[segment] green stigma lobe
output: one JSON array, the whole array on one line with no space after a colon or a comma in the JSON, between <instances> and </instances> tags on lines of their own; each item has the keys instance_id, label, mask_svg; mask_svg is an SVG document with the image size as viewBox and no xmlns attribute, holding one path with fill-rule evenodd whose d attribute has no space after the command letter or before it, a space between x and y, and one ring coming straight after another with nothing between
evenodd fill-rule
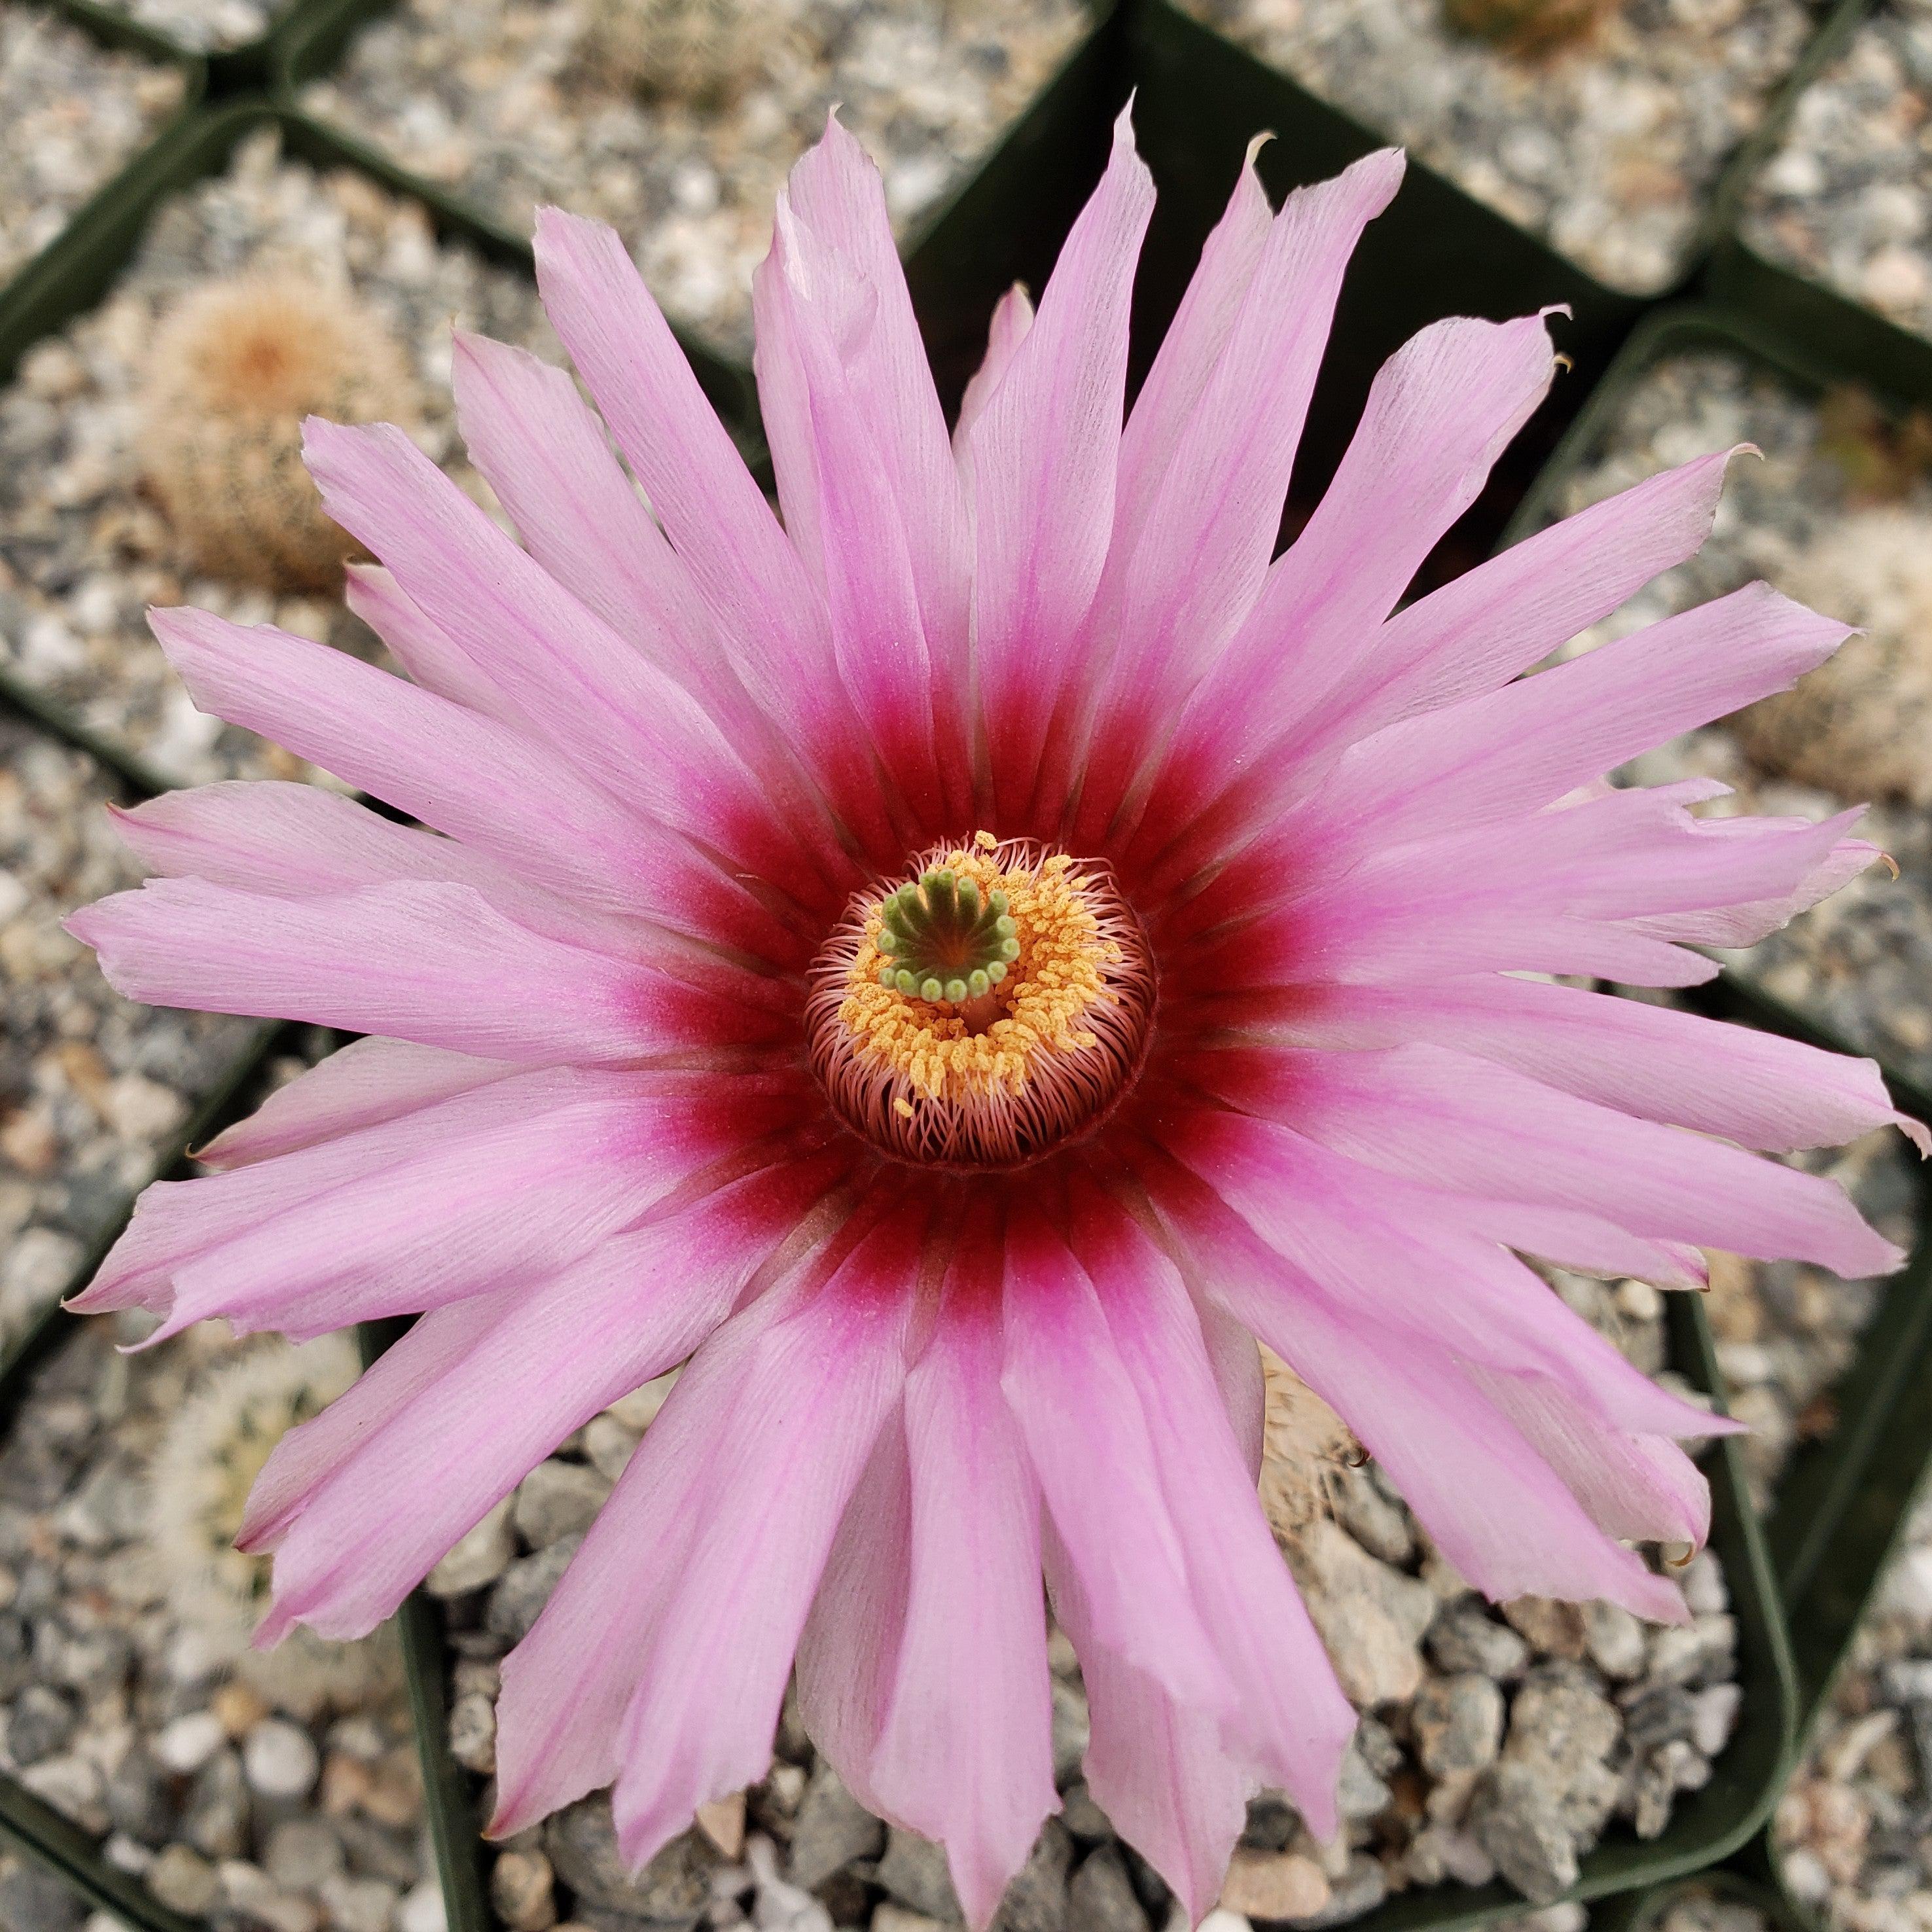
<instances>
[{"instance_id":1,"label":"green stigma lobe","mask_svg":"<svg viewBox=\"0 0 1932 1932\"><path fill-rule=\"evenodd\" d=\"M904 885L883 899L878 947L886 962L878 976L880 986L930 1002L961 1003L982 997L1004 979L1020 948L1006 895L997 890L982 896L976 880L957 877L949 868L926 871L916 883Z\"/></svg>"}]
</instances>

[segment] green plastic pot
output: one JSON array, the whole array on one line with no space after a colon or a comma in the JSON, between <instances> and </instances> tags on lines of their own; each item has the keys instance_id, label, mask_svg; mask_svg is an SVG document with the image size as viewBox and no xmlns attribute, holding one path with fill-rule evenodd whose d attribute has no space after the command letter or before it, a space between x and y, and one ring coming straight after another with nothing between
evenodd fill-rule
<instances>
[{"instance_id":1,"label":"green plastic pot","mask_svg":"<svg viewBox=\"0 0 1932 1932\"><path fill-rule=\"evenodd\" d=\"M10 373L17 355L7 356L4 345L14 331L14 316L32 308L36 290L48 272L48 263L65 254L70 238L87 230L137 189L151 159L182 126L194 119L206 91L206 63L178 50L130 19L85 0L42 0L46 10L53 13L105 47L135 55L156 66L176 69L183 76L183 99L172 116L158 128L152 142L136 152L74 211L58 235L0 285L0 380Z\"/></svg>"},{"instance_id":2,"label":"green plastic pot","mask_svg":"<svg viewBox=\"0 0 1932 1932\"><path fill-rule=\"evenodd\" d=\"M1654 1932L1672 1905L1700 1896L1714 1903L1744 1907L1759 1915L1771 1932L1809 1932L1793 1914L1787 1900L1776 1888L1743 1872L1725 1868L1713 1870L1683 1882L1613 1900L1592 1915L1591 1932Z\"/></svg>"},{"instance_id":3,"label":"green plastic pot","mask_svg":"<svg viewBox=\"0 0 1932 1932\"><path fill-rule=\"evenodd\" d=\"M303 33L307 16L332 4L332 0L287 0L273 14L266 31L250 40L203 50L178 42L166 33L140 23L129 13L103 0L42 0L106 41L150 52L155 58L194 64L206 70L209 97L222 101L269 87L280 65L284 44Z\"/></svg>"},{"instance_id":4,"label":"green plastic pot","mask_svg":"<svg viewBox=\"0 0 1932 1932\"><path fill-rule=\"evenodd\" d=\"M1744 203L1750 187L1774 157L1798 98L1847 47L1861 24L1873 11L1876 0L1841 0L1802 64L1777 115L1748 142L1725 177L1713 214L1718 230L1714 250L1700 282L1703 293L1730 311L1748 316L1798 343L1830 342L1842 362L1875 392L1906 404L1932 404L1932 340L1892 322L1829 286L1765 257L1743 238L1740 230Z\"/></svg>"},{"instance_id":5,"label":"green plastic pot","mask_svg":"<svg viewBox=\"0 0 1932 1932\"><path fill-rule=\"evenodd\" d=\"M1094 0L1094 27L997 145L917 222L901 248L914 302L943 399L950 411L984 352L987 323L998 298L1017 280L1038 289L1051 267L1059 244L1105 161L1109 119L1125 96L1112 0ZM302 86L332 70L361 28L393 9L397 0L323 0L305 12L278 49L274 86L291 108ZM362 138L330 127L329 138L370 172L528 259L528 236L462 194L427 181ZM686 352L729 418L751 425L758 418L749 368L694 331L679 331Z\"/></svg>"}]
</instances>

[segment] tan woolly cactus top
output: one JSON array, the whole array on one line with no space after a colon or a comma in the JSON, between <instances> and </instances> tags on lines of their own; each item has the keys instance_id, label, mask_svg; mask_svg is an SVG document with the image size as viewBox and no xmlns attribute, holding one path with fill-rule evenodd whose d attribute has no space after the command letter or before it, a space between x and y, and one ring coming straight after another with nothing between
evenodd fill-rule
<instances>
[{"instance_id":1,"label":"tan woolly cactus top","mask_svg":"<svg viewBox=\"0 0 1932 1932\"><path fill-rule=\"evenodd\" d=\"M352 423L389 420L410 427L421 418L418 387L400 348L381 320L349 292L296 273L266 273L199 286L178 302L158 332L146 371L140 444L144 472L195 566L217 576L278 588L332 588L355 545L323 513L318 496L301 464L301 424L310 413Z\"/></svg>"},{"instance_id":2,"label":"tan woolly cactus top","mask_svg":"<svg viewBox=\"0 0 1932 1932\"><path fill-rule=\"evenodd\" d=\"M584 66L597 80L615 90L702 106L720 104L737 97L770 72L774 64L802 47L801 9L796 0L586 0L578 52Z\"/></svg>"},{"instance_id":3,"label":"tan woolly cactus top","mask_svg":"<svg viewBox=\"0 0 1932 1932\"><path fill-rule=\"evenodd\" d=\"M1291 1544L1317 1519L1329 1513L1332 1474L1343 1464L1359 1460L1360 1451L1351 1431L1331 1408L1279 1358L1263 1346L1261 1349L1265 1396L1263 1454L1258 1484L1264 1510L1279 1542Z\"/></svg>"},{"instance_id":4,"label":"tan woolly cactus top","mask_svg":"<svg viewBox=\"0 0 1932 1932\"><path fill-rule=\"evenodd\" d=\"M386 1694L397 1679L392 1642L385 1636L356 1644L329 1643L301 1629L272 1652L250 1651L248 1643L267 1599L271 1558L234 1549L250 1487L286 1433L312 1418L353 1383L360 1364L350 1336L337 1333L298 1347L263 1340L207 1371L171 1418L149 1466L150 1546L159 1582L177 1618L278 1706L306 1716L328 1704L348 1708Z\"/></svg>"},{"instance_id":5,"label":"tan woolly cactus top","mask_svg":"<svg viewBox=\"0 0 1932 1932\"><path fill-rule=\"evenodd\" d=\"M1932 805L1932 522L1922 509L1886 505L1851 513L1790 570L1779 587L1804 603L1862 627L1837 653L1792 688L1753 705L1732 722L1744 753L1760 768L1832 792L1851 802L1890 796Z\"/></svg>"},{"instance_id":6,"label":"tan woolly cactus top","mask_svg":"<svg viewBox=\"0 0 1932 1932\"><path fill-rule=\"evenodd\" d=\"M1527 58L1549 56L1586 40L1601 22L1619 10L1622 0L1443 0L1444 16L1451 28L1472 38L1490 42L1504 52Z\"/></svg>"}]
</instances>

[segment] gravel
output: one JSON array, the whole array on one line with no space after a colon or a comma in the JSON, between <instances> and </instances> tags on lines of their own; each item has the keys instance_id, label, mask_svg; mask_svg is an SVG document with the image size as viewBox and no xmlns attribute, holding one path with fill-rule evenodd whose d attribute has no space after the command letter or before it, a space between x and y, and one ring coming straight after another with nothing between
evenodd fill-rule
<instances>
[{"instance_id":1,"label":"gravel","mask_svg":"<svg viewBox=\"0 0 1932 1932\"><path fill-rule=\"evenodd\" d=\"M242 622L268 622L374 657L376 641L333 598L272 596L188 574L166 521L142 488L136 441L146 350L158 318L181 293L206 280L257 269L296 270L350 286L392 329L422 380L424 417L418 440L468 488L488 496L460 457L448 386L453 322L559 357L530 284L463 247L438 242L424 210L348 170L324 173L280 158L272 130L245 140L224 172L175 196L158 212L130 266L100 304L29 352L14 384L0 394L0 662L172 783L306 774L291 754L196 712L146 629L145 608L191 602Z\"/></svg>"},{"instance_id":2,"label":"gravel","mask_svg":"<svg viewBox=\"0 0 1932 1932\"><path fill-rule=\"evenodd\" d=\"M215 52L243 45L261 38L286 9L286 0L271 5L267 0L103 0L104 3L180 46L196 52Z\"/></svg>"},{"instance_id":3,"label":"gravel","mask_svg":"<svg viewBox=\"0 0 1932 1932\"><path fill-rule=\"evenodd\" d=\"M788 170L819 134L832 106L880 164L893 220L903 233L942 200L1030 103L1085 28L1081 0L724 0L718 8L741 52L725 98L646 98L592 52L597 20L609 0L407 0L391 15L364 29L334 74L304 90L302 104L326 121L359 134L519 234L528 232L536 206L550 201L612 223L632 244L647 280L672 317L741 356L750 349L750 274L769 247L774 198Z\"/></svg>"},{"instance_id":4,"label":"gravel","mask_svg":"<svg viewBox=\"0 0 1932 1932\"><path fill-rule=\"evenodd\" d=\"M1932 4L1927 0L1891 0L1860 25L1845 50L1802 95L1781 146L1753 184L1743 212L1742 232L1749 244L1769 259L1824 282L1921 334L1932 335Z\"/></svg>"},{"instance_id":5,"label":"gravel","mask_svg":"<svg viewBox=\"0 0 1932 1932\"><path fill-rule=\"evenodd\" d=\"M1613 1608L1526 1600L1495 1608L1456 1577L1372 1465L1334 1469L1325 1511L1286 1535L1286 1554L1363 1721L1342 1775L1342 1838L1324 1848L1280 1796L1256 1800L1212 1932L1245 1932L1250 1918L1312 1926L1347 1923L1398 1892L1488 1883L1500 1870L1532 1902L1554 1898L1606 1830L1660 1834L1678 1796L1707 1781L1737 1719L1734 1624L1718 1560L1706 1550L1679 1573L1695 1616L1684 1629L1658 1629ZM772 1771L746 1795L742 1845L694 1828L634 1880L616 1862L608 1796L598 1793L513 1840L497 1855L493 1892L536 1916L621 1932L652 1922L736 1932L746 1923L800 1932L867 1925L872 1932L925 1932L958 1922L959 1911L940 1848L872 1816L812 1749L788 1699ZM579 1432L524 1486L468 1589L445 1593L453 1657L450 1744L457 1757L479 1775L493 1770L500 1660L545 1599L576 1534L545 1543L548 1513L526 1507L529 1498L589 1496L591 1440L635 1445L662 1392L654 1385ZM1153 1932L1168 1924L1174 1901L1138 1853L1121 1842L1081 1780L1088 1706L1072 1646L1052 1635L1056 1772L1064 1809L1046 1827L1001 1910L1001 1932ZM1655 1292L1561 1274L1556 1289L1650 1372L1663 1366L1665 1340ZM1535 1932L1582 1932L1561 1915Z\"/></svg>"},{"instance_id":6,"label":"gravel","mask_svg":"<svg viewBox=\"0 0 1932 1932\"><path fill-rule=\"evenodd\" d=\"M191 1390L236 1354L224 1324L205 1324L154 1349L128 1357L115 1347L142 1332L139 1317L88 1322L32 1376L0 1452L0 1629L20 1640L33 1660L34 1683L16 1683L0 1670L0 1767L101 1841L105 1857L178 1912L286 1932L433 1932L439 1913L406 1702L392 1655L362 1646L352 1664L336 1647L326 1678L296 1664L264 1671L211 1640L210 1626L150 1540L147 1471L163 1434ZM64 1922L14 1911L0 1876L0 1922L16 1932Z\"/></svg>"},{"instance_id":7,"label":"gravel","mask_svg":"<svg viewBox=\"0 0 1932 1932\"><path fill-rule=\"evenodd\" d=\"M184 99L184 81L180 72L100 45L88 34L43 8L0 4L0 281L12 275L28 258L54 240L75 210L146 142Z\"/></svg>"},{"instance_id":8,"label":"gravel","mask_svg":"<svg viewBox=\"0 0 1932 1932\"><path fill-rule=\"evenodd\" d=\"M1783 1856L1784 1878L1794 1895L1837 1927L1856 1932L1918 1932L1932 1915L1932 1504L1920 1501L1814 1729L1805 1755L1778 1806L1772 1830Z\"/></svg>"},{"instance_id":9,"label":"gravel","mask_svg":"<svg viewBox=\"0 0 1932 1932\"><path fill-rule=\"evenodd\" d=\"M1656 294L1679 279L1710 194L1730 154L1757 124L1808 40L1812 20L1802 0L1630 0L1610 7L1593 37L1540 58L1522 58L1456 31L1446 20L1443 0L1181 0L1184 5L1286 74L1451 178L1478 200L1543 237L1604 282L1636 295Z\"/></svg>"},{"instance_id":10,"label":"gravel","mask_svg":"<svg viewBox=\"0 0 1932 1932\"><path fill-rule=\"evenodd\" d=\"M0 1348L16 1340L43 1309L69 1288L89 1248L172 1153L196 1106L214 1087L253 1034L254 1022L138 1006L111 992L86 948L62 930L59 921L80 904L136 883L140 872L113 834L106 806L121 795L94 762L0 711L0 999L8 1018L0 1044Z\"/></svg>"}]
</instances>

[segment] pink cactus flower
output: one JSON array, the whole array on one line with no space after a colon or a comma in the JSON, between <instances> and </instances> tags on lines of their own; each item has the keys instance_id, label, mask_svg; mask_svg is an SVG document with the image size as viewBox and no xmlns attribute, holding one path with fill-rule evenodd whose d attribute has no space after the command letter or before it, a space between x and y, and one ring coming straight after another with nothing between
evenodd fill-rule
<instances>
[{"instance_id":1,"label":"pink cactus flower","mask_svg":"<svg viewBox=\"0 0 1932 1932\"><path fill-rule=\"evenodd\" d=\"M1125 122L1037 307L1011 294L948 436L870 162L836 124L794 171L755 287L758 376L782 516L767 506L612 232L550 211L536 234L543 298L602 420L566 374L494 342L460 338L454 378L464 436L516 531L508 536L396 429L310 426L308 459L331 514L378 558L350 587L408 680L293 635L170 610L154 628L201 708L275 740L419 823L296 784L223 784L157 799L122 821L153 879L74 918L115 986L137 1000L318 1022L365 1034L214 1143L208 1178L154 1186L80 1306L308 1336L374 1317L422 1317L346 1396L284 1442L251 1498L244 1546L275 1553L264 1633L365 1634L541 1459L617 1397L688 1364L542 1614L503 1669L497 1832L610 1784L623 1853L644 1862L712 1801L763 1775L790 1674L814 1741L868 1807L944 1844L967 1918L982 1928L1055 1808L1046 1604L1078 1652L1091 1704L1090 1792L1198 1918L1213 1904L1250 1793L1280 1786L1323 1835L1354 1720L1257 1504L1261 1338L1346 1418L1462 1577L1491 1597L1604 1598L1664 1621L1684 1607L1632 1543L1702 1541L1708 1494L1678 1444L1714 1425L1624 1362L1517 1256L1677 1287L1702 1280L1702 1245L1868 1276L1899 1261L1830 1184L1748 1152L1818 1147L1897 1120L1872 1065L1563 982L1576 976L1672 988L1835 888L1871 858L1849 824L1694 817L1714 785L1616 790L1604 778L1640 751L1791 684L1847 633L1758 584L1532 676L1522 675L1699 546L1714 514L1724 454L1652 478L1399 609L1406 586L1552 380L1544 320L1440 322L1390 360L1326 496L1285 554L1272 556L1292 464L1346 264L1403 172L1383 152L1272 208L1245 170L1132 410L1124 409L1130 285L1154 194Z\"/></svg>"}]
</instances>

